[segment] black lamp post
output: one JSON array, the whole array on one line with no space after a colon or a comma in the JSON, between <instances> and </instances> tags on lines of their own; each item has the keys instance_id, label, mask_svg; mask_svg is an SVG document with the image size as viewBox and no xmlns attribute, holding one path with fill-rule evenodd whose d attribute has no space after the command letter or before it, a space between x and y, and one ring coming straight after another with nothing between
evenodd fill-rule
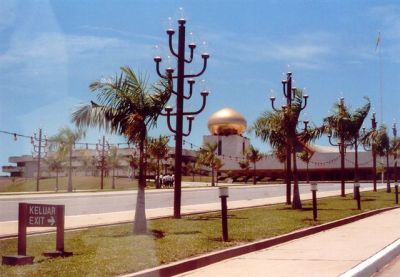
<instances>
[{"instance_id":1,"label":"black lamp post","mask_svg":"<svg viewBox=\"0 0 400 277\"><path fill-rule=\"evenodd\" d=\"M227 199L229 196L229 191L228 187L219 187L219 196L221 200L221 212L223 237L223 241L228 241L228 226L227 207Z\"/></svg>"},{"instance_id":2,"label":"black lamp post","mask_svg":"<svg viewBox=\"0 0 400 277\"><path fill-rule=\"evenodd\" d=\"M398 181L397 164L397 149L394 149L394 170L395 186L395 190L396 204L398 204ZM395 144L394 145L396 148L397 144L396 140L397 136L397 132L396 123L393 123L393 127L392 127L394 139Z\"/></svg>"},{"instance_id":3,"label":"black lamp post","mask_svg":"<svg viewBox=\"0 0 400 277\"><path fill-rule=\"evenodd\" d=\"M188 46L190 50L190 58L186 60L185 53L185 25L186 21L183 17L178 20L178 51L176 52L173 47L172 38L176 31L172 29L167 29L167 33L169 38L169 51L177 60L177 74L173 75L175 69L168 67L165 71L165 75L160 72L160 63L163 59L159 56L155 57L157 74L162 78L167 80L170 86L172 93L176 95L176 112L172 111L172 107L166 107L165 109L166 113L161 113L162 115L167 116L167 122L169 130L174 133L176 138L175 143L175 175L174 198L174 218L181 218L181 190L182 168L182 148L183 136L189 136L194 118L194 116L200 113L204 110L206 103L206 98L210 92L203 90L201 93L203 102L201 108L194 112L184 112L184 100L190 99L192 95L194 80L193 78L201 76L205 72L207 65L207 61L210 56L207 52L201 55L203 60L203 68L198 74L185 74L185 64L193 62L193 56L196 45L193 43L189 43ZM188 125L188 131L183 133L183 117L187 115ZM186 78L189 86L189 91L188 95L184 95L184 82ZM171 123L171 117L176 116L176 124L174 129ZM176 82L176 92L174 89L174 78Z\"/></svg>"},{"instance_id":4,"label":"black lamp post","mask_svg":"<svg viewBox=\"0 0 400 277\"><path fill-rule=\"evenodd\" d=\"M316 221L317 219L317 200L316 193L318 189L318 184L316 183L312 183L311 186L312 198L313 214L313 220Z\"/></svg>"},{"instance_id":5,"label":"black lamp post","mask_svg":"<svg viewBox=\"0 0 400 277\"><path fill-rule=\"evenodd\" d=\"M396 150L398 149L395 149L394 154L394 172L395 184L399 183L398 182L397 164L397 152ZM396 143L397 133L396 123L393 123L393 127L392 128L393 132L394 140Z\"/></svg>"},{"instance_id":6,"label":"black lamp post","mask_svg":"<svg viewBox=\"0 0 400 277\"><path fill-rule=\"evenodd\" d=\"M297 168L295 163L296 155L295 147L296 131L296 126L291 124L286 111L290 110L295 93L296 89L295 87L292 87L292 73L288 72L286 76L286 80L282 80L283 89L283 93L286 98L286 105L282 106L281 110L276 109L274 104L276 99L274 96L270 96L271 105L274 111L278 112L282 111L284 115L284 119L287 127L287 133L286 156L286 194L286 204L291 204L291 179L292 175L294 180L293 180L295 184L298 184ZM304 110L307 104L308 95L304 95L304 104L300 107L300 111ZM293 175L291 168L291 154L293 154ZM295 191L298 186L294 186Z\"/></svg>"},{"instance_id":7,"label":"black lamp post","mask_svg":"<svg viewBox=\"0 0 400 277\"><path fill-rule=\"evenodd\" d=\"M345 156L346 148L353 144L346 144L342 127L342 123L340 121L338 130L339 136L339 140L336 144L332 142L331 138L331 134L328 135L329 143L333 146L338 146L339 148L340 155L341 159L341 196L344 197L346 196L345 191ZM339 107L341 110L344 106L344 99L342 96L339 100Z\"/></svg>"}]
</instances>

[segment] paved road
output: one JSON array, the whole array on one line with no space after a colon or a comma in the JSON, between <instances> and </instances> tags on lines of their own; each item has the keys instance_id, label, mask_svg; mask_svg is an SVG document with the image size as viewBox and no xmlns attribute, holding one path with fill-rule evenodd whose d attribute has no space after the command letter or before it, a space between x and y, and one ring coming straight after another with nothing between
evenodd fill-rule
<instances>
[{"instance_id":1,"label":"paved road","mask_svg":"<svg viewBox=\"0 0 400 277\"><path fill-rule=\"evenodd\" d=\"M136 199L136 191L125 191L123 192L111 192L81 193L65 194L33 195L26 195L16 198L8 198L0 195L0 222L7 221L17 220L18 202L61 204L66 206L66 215L78 215L104 213L134 210ZM267 198L285 195L285 185L260 185L254 186L250 185L248 186L232 186L230 189L230 195L229 200L246 200ZM182 205L186 205L203 204L219 202L218 193L218 188L214 187L206 188L194 188L182 190ZM173 204L173 189L156 191L156 190L146 192L146 208L150 209L155 208L171 207ZM318 189L321 191L331 191L340 189L340 184L321 184ZM300 193L309 192L309 185L300 185ZM362 184L362 187L371 187L371 184ZM350 188L353 184L347 184Z\"/></svg>"},{"instance_id":2,"label":"paved road","mask_svg":"<svg viewBox=\"0 0 400 277\"><path fill-rule=\"evenodd\" d=\"M400 276L400 256L397 256L394 260L390 262L387 266L382 269L377 273L373 276L376 277L396 277Z\"/></svg>"}]
</instances>

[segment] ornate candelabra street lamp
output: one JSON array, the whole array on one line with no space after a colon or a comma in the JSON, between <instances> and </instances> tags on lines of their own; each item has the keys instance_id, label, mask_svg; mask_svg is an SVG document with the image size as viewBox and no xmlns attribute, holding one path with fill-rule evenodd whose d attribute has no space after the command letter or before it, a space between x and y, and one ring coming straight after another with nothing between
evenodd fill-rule
<instances>
[{"instance_id":1,"label":"ornate candelabra street lamp","mask_svg":"<svg viewBox=\"0 0 400 277\"><path fill-rule=\"evenodd\" d=\"M352 143L346 143L345 140L343 127L341 122L339 122L339 126L338 130L339 136L339 140L336 144L332 142L332 138L331 140L332 135L328 134L329 143L333 146L338 146L339 148L340 155L341 159L341 196L344 197L346 196L345 191L345 157L346 149L347 147L352 145ZM342 96L339 100L339 109L343 109L344 105L344 99Z\"/></svg>"},{"instance_id":2,"label":"ornate candelabra street lamp","mask_svg":"<svg viewBox=\"0 0 400 277\"><path fill-rule=\"evenodd\" d=\"M365 144L363 146L364 150L367 151L371 151L372 153L372 160L373 164L372 167L373 185L373 191L377 192L377 188L376 169L376 156L377 158L376 147L374 143L373 143L371 147L372 148L367 148ZM377 124L376 120L376 116L375 111L372 115L371 122L371 127L373 131L376 131ZM363 134L365 134L365 128L363 128Z\"/></svg>"},{"instance_id":3,"label":"ornate candelabra street lamp","mask_svg":"<svg viewBox=\"0 0 400 277\"><path fill-rule=\"evenodd\" d=\"M286 105L282 105L281 110L276 109L274 104L276 99L273 95L270 98L272 107L274 111L279 112L283 112L285 124L287 128L286 161L286 186L287 184L286 193L286 204L291 204L291 178L293 175L293 180L295 184L298 184L297 166L295 161L296 157L295 145L296 141L296 123L292 124L291 120L289 118L288 111L290 112L293 98L294 99L296 88L292 86L292 73L289 71L286 75L286 80L282 80L283 89L283 93L286 98ZM304 103L300 108L300 112L306 108L307 104L308 95L303 95ZM292 174L291 165L292 164L291 160L293 154L293 172ZM294 186L294 190L298 189L297 186ZM294 193L298 193L295 190Z\"/></svg>"},{"instance_id":4,"label":"ornate candelabra street lamp","mask_svg":"<svg viewBox=\"0 0 400 277\"><path fill-rule=\"evenodd\" d=\"M307 152L305 152L307 156L306 157L306 180L308 184L309 182L309 168L310 156L309 152L305 151ZM304 127L303 132L306 133L308 129L308 125L309 121L308 120L304 120L303 123L304 123Z\"/></svg>"},{"instance_id":5,"label":"ornate candelabra street lamp","mask_svg":"<svg viewBox=\"0 0 400 277\"><path fill-rule=\"evenodd\" d=\"M206 99L209 93L206 89L201 92L203 102L201 108L194 112L184 112L184 100L189 100L192 96L193 86L195 82L194 78L201 76L205 72L207 65L207 60L211 56L207 53L200 54L203 60L203 68L198 74L185 74L185 64L189 64L193 61L194 51L197 45L191 42L187 45L190 50L190 55L189 59L186 59L185 54L185 25L186 21L183 17L178 20L178 51L176 52L173 47L173 35L175 34L175 30L171 29L167 29L167 33L169 38L169 51L177 60L177 74L173 76L174 70L172 67L168 67L163 75L160 71L160 63L163 59L159 56L155 57L157 74L162 78L168 81L172 93L176 95L176 112L173 112L173 108L169 106L165 108L166 113L161 113L161 115L166 116L169 130L174 133L176 138L175 143L175 175L174 198L174 218L181 218L181 190L182 168L182 148L183 136L189 136L194 118L194 116L200 113L204 110L206 103ZM188 124L188 128L187 132L183 132L183 117L187 115ZM186 78L189 86L188 96L184 94L184 82ZM176 124L174 129L171 123L171 118L176 117ZM174 89L174 79L176 82L176 92Z\"/></svg>"},{"instance_id":6,"label":"ornate candelabra street lamp","mask_svg":"<svg viewBox=\"0 0 400 277\"><path fill-rule=\"evenodd\" d=\"M286 172L285 176L286 188L286 204L291 204L291 178L292 180L291 171L291 152L290 139L288 135L287 139L286 148ZM292 74L291 72L287 72L286 77L286 79L282 80L283 95L285 96L286 100L286 106L290 106L291 105L292 97ZM276 112L277 110L274 106L275 97L271 95L270 99L272 107ZM285 119L286 121L286 116Z\"/></svg>"},{"instance_id":7,"label":"ornate candelabra street lamp","mask_svg":"<svg viewBox=\"0 0 400 277\"><path fill-rule=\"evenodd\" d=\"M48 142L46 135L43 140L42 137L42 130L40 127L38 137L35 132L33 137L31 137L31 142L33 146L33 153L35 157L36 155L37 161L37 170L36 187L36 191L39 191L39 186L41 174L40 171L41 162L42 154L44 154L44 158L47 154L47 150Z\"/></svg>"}]
</instances>

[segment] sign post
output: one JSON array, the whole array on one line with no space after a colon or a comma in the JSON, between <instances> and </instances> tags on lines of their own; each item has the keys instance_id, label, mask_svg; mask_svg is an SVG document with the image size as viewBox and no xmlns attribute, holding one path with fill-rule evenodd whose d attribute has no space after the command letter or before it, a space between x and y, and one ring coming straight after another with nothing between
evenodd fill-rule
<instances>
[{"instance_id":1,"label":"sign post","mask_svg":"<svg viewBox=\"0 0 400 277\"><path fill-rule=\"evenodd\" d=\"M17 251L18 255L12 256L2 256L2 264L13 265L19 265L32 264L34 257L32 256L26 256L26 251L27 245L26 241L27 231L27 227L56 227L56 251L47 251L43 253L44 256L55 257L65 257L72 256L74 253L64 251L64 227L65 205L59 205L38 204L28 203L19 203L18 232L18 242Z\"/></svg>"}]
</instances>

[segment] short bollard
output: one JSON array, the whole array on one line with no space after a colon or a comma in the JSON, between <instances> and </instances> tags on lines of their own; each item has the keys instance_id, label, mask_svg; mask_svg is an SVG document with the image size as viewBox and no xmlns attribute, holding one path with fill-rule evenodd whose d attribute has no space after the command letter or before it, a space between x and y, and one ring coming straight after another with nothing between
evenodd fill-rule
<instances>
[{"instance_id":1,"label":"short bollard","mask_svg":"<svg viewBox=\"0 0 400 277\"><path fill-rule=\"evenodd\" d=\"M228 187L219 187L219 196L221 199L221 207L222 225L223 237L223 241L228 241L228 233L227 214L227 199L229 196L229 194Z\"/></svg>"},{"instance_id":2,"label":"short bollard","mask_svg":"<svg viewBox=\"0 0 400 277\"><path fill-rule=\"evenodd\" d=\"M396 204L399 204L398 197L398 183L396 183L395 186L395 194Z\"/></svg>"},{"instance_id":3,"label":"short bollard","mask_svg":"<svg viewBox=\"0 0 400 277\"><path fill-rule=\"evenodd\" d=\"M356 196L357 206L358 210L361 210L361 202L360 189L360 185L357 181L355 184L354 182L354 187Z\"/></svg>"},{"instance_id":4,"label":"short bollard","mask_svg":"<svg viewBox=\"0 0 400 277\"><path fill-rule=\"evenodd\" d=\"M313 220L316 221L317 219L317 199L316 194L318 186L317 183L311 183L312 200L313 210Z\"/></svg>"}]
</instances>

